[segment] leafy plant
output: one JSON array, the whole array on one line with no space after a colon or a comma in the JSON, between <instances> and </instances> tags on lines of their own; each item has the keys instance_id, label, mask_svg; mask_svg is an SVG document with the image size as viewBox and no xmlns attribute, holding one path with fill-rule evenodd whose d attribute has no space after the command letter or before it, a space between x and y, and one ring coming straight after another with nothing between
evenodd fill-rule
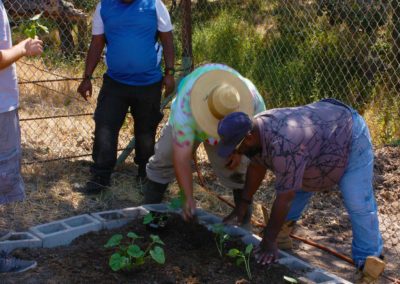
<instances>
[{"instance_id":1,"label":"leafy plant","mask_svg":"<svg viewBox=\"0 0 400 284\"><path fill-rule=\"evenodd\" d=\"M183 190L181 189L180 188L178 195L178 197L171 199L170 203L168 205L169 208L173 210L176 210L182 208L185 201L185 195Z\"/></svg>"},{"instance_id":2,"label":"leafy plant","mask_svg":"<svg viewBox=\"0 0 400 284\"><path fill-rule=\"evenodd\" d=\"M49 33L49 32L48 28L40 23L39 21L41 17L43 12L41 13L36 15L29 19L29 23L25 29L24 28L24 33L27 37L31 38L35 38L40 31L47 33Z\"/></svg>"},{"instance_id":3,"label":"leafy plant","mask_svg":"<svg viewBox=\"0 0 400 284\"><path fill-rule=\"evenodd\" d=\"M144 216L143 220L143 224L148 225L155 228L164 227L169 217L169 214L167 213L149 212ZM169 210L176 210L182 208L185 198L185 196L183 190L179 190L179 196L175 198L172 199L168 205Z\"/></svg>"},{"instance_id":4,"label":"leafy plant","mask_svg":"<svg viewBox=\"0 0 400 284\"><path fill-rule=\"evenodd\" d=\"M137 240L144 238L130 231L127 235L129 241L123 243L123 236L120 234L113 235L104 246L106 248L115 248L118 250L113 254L112 254L109 260L109 264L110 268L114 271L125 270L130 270L136 267L144 264L146 259L150 257L155 261L160 264L165 264L165 254L163 248L158 245L165 245L163 241L156 235L150 235L151 241L144 250L136 243Z\"/></svg>"},{"instance_id":5,"label":"leafy plant","mask_svg":"<svg viewBox=\"0 0 400 284\"><path fill-rule=\"evenodd\" d=\"M248 244L246 247L244 252L239 250L239 249L234 248L229 250L228 255L229 256L233 258L236 258L236 265L239 266L243 263L244 263L247 274L249 279L251 280L252 278L250 266L250 256L253 249L253 245L252 244Z\"/></svg>"},{"instance_id":6,"label":"leafy plant","mask_svg":"<svg viewBox=\"0 0 400 284\"><path fill-rule=\"evenodd\" d=\"M214 239L216 243L217 248L220 255L222 257L226 241L230 238L229 234L225 233L224 230L224 225L220 223L221 224L214 224L212 228L213 233L215 234Z\"/></svg>"}]
</instances>

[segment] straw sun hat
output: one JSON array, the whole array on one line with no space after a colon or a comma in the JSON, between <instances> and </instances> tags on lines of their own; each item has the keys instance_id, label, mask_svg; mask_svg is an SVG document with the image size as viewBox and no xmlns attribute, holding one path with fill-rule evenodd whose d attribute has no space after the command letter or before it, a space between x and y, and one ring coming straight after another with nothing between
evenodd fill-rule
<instances>
[{"instance_id":1,"label":"straw sun hat","mask_svg":"<svg viewBox=\"0 0 400 284\"><path fill-rule=\"evenodd\" d=\"M198 78L192 87L190 103L192 113L197 124L202 130L212 137L217 138L219 137L217 131L218 122L226 115L233 112L243 112L252 117L254 112L254 106L252 94L246 84L239 76L235 75L228 71L222 70L213 70L205 73Z\"/></svg>"}]
</instances>

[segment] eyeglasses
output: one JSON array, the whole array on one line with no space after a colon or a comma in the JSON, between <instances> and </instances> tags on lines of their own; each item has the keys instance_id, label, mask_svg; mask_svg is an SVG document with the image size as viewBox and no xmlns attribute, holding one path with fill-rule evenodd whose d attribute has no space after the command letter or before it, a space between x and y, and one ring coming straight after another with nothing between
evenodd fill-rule
<instances>
[{"instance_id":1,"label":"eyeglasses","mask_svg":"<svg viewBox=\"0 0 400 284\"><path fill-rule=\"evenodd\" d=\"M237 149L239 149L246 138L247 135L242 139L241 140L237 145L234 150L237 151L239 150Z\"/></svg>"}]
</instances>

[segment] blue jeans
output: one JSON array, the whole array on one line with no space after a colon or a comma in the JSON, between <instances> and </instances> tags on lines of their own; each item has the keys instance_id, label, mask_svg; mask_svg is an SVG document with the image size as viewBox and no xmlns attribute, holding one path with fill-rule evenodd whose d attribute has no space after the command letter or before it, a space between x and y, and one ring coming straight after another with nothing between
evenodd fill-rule
<instances>
[{"instance_id":1,"label":"blue jeans","mask_svg":"<svg viewBox=\"0 0 400 284\"><path fill-rule=\"evenodd\" d=\"M352 257L356 267L361 267L364 263L367 256L380 256L383 248L383 243L379 228L379 224L377 212L377 206L372 186L373 172L373 161L374 157L372 144L368 128L363 118L354 110L352 110L353 123L351 148L347 167L339 183L339 187L343 197L345 207L349 214L352 226L353 239L352 244ZM313 193L312 192L298 191L293 201L288 215L287 220L294 221L299 219Z\"/></svg>"}]
</instances>

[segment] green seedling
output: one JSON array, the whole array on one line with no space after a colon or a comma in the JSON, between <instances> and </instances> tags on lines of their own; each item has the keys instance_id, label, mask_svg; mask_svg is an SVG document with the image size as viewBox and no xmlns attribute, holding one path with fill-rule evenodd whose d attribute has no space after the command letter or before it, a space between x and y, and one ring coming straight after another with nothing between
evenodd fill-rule
<instances>
[{"instance_id":1,"label":"green seedling","mask_svg":"<svg viewBox=\"0 0 400 284\"><path fill-rule=\"evenodd\" d=\"M234 248L229 250L228 255L229 256L233 258L236 258L236 265L239 266L243 263L244 263L245 267L249 280L253 279L252 278L250 266L250 259L251 253L253 249L253 245L252 244L248 244L246 247L244 252L239 250L239 249Z\"/></svg>"},{"instance_id":2,"label":"green seedling","mask_svg":"<svg viewBox=\"0 0 400 284\"><path fill-rule=\"evenodd\" d=\"M221 257L223 256L223 252L225 245L226 241L228 241L230 237L227 233L224 232L224 225L220 223L221 224L215 224L212 226L212 230L215 235L214 234L214 239L219 253Z\"/></svg>"},{"instance_id":3,"label":"green seedling","mask_svg":"<svg viewBox=\"0 0 400 284\"><path fill-rule=\"evenodd\" d=\"M156 228L165 227L166 223L168 219L168 215L166 213L150 212L146 214L143 219L143 223L144 225L148 225Z\"/></svg>"},{"instance_id":4,"label":"green seedling","mask_svg":"<svg viewBox=\"0 0 400 284\"><path fill-rule=\"evenodd\" d=\"M28 23L26 28L24 29L24 33L27 37L31 38L35 38L38 34L41 31L47 34L49 32L48 28L40 23L40 21L39 21L42 15L42 13L41 13L39 14L38 14L29 19L29 23Z\"/></svg>"},{"instance_id":5,"label":"green seedling","mask_svg":"<svg viewBox=\"0 0 400 284\"><path fill-rule=\"evenodd\" d=\"M114 271L125 270L132 270L133 268L144 264L146 259L150 257L156 262L160 264L165 264L165 254L163 248L158 245L165 245L163 241L156 235L150 235L151 241L144 250L135 242L139 239L144 238L130 231L127 235L128 241L123 242L123 236L120 234L113 235L108 241L104 247L107 248L115 248L116 252L112 254L109 260L109 264L110 268Z\"/></svg>"},{"instance_id":6,"label":"green seedling","mask_svg":"<svg viewBox=\"0 0 400 284\"><path fill-rule=\"evenodd\" d=\"M179 191L178 197L171 199L171 201L168 206L170 208L168 209L176 210L182 208L184 204L185 200L185 195L183 190L181 188Z\"/></svg>"},{"instance_id":7,"label":"green seedling","mask_svg":"<svg viewBox=\"0 0 400 284\"><path fill-rule=\"evenodd\" d=\"M143 219L143 223L144 225L148 225L156 228L163 227L165 226L167 221L169 217L169 214L167 213L150 212L145 215ZM168 204L168 208L171 210L176 210L181 209L183 205L185 200L185 196L183 191L182 188L179 192L179 196L170 200L172 201Z\"/></svg>"}]
</instances>

